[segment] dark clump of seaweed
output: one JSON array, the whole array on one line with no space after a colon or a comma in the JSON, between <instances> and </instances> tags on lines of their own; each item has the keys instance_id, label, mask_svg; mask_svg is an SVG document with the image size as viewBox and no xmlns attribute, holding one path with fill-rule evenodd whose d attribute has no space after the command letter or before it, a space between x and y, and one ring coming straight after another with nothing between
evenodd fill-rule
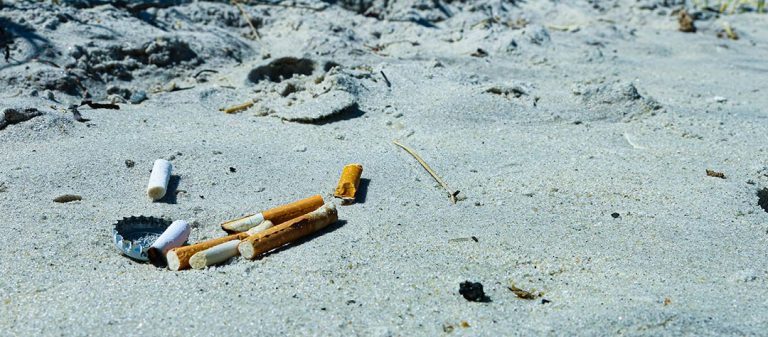
<instances>
[{"instance_id":1,"label":"dark clump of seaweed","mask_svg":"<svg viewBox=\"0 0 768 337\"><path fill-rule=\"evenodd\" d=\"M491 299L485 294L482 283L466 281L460 284L459 292L466 300L474 302L491 302Z\"/></svg>"},{"instance_id":2,"label":"dark clump of seaweed","mask_svg":"<svg viewBox=\"0 0 768 337\"><path fill-rule=\"evenodd\" d=\"M768 188L763 188L757 192L758 200L758 204L761 208L767 212L768 212Z\"/></svg>"}]
</instances>

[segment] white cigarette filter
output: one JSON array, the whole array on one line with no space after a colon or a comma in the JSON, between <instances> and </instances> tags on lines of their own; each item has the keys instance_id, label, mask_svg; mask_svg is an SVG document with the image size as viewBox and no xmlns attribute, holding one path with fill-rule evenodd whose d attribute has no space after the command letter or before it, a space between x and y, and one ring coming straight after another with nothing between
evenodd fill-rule
<instances>
[{"instance_id":1,"label":"white cigarette filter","mask_svg":"<svg viewBox=\"0 0 768 337\"><path fill-rule=\"evenodd\" d=\"M210 248L200 252L196 253L190 258L189 262L192 268L197 269L203 269L209 266L223 262L235 256L239 255L238 246L240 244L240 240L232 240Z\"/></svg>"},{"instance_id":2,"label":"white cigarette filter","mask_svg":"<svg viewBox=\"0 0 768 337\"><path fill-rule=\"evenodd\" d=\"M161 199L166 193L168 183L170 179L172 168L172 164L168 161L163 159L159 159L154 162L147 189L147 195L154 201Z\"/></svg>"},{"instance_id":3,"label":"white cigarette filter","mask_svg":"<svg viewBox=\"0 0 768 337\"><path fill-rule=\"evenodd\" d=\"M160 266L164 265L166 261L165 258L167 252L172 249L183 245L188 238L191 231L189 224L183 220L177 220L172 223L149 248L148 253L149 260L156 266Z\"/></svg>"},{"instance_id":4,"label":"white cigarette filter","mask_svg":"<svg viewBox=\"0 0 768 337\"><path fill-rule=\"evenodd\" d=\"M227 223L228 226L224 229L230 232L243 232L248 230L264 222L265 220L263 213L258 213L251 215L247 216L237 219L231 221Z\"/></svg>"}]
</instances>

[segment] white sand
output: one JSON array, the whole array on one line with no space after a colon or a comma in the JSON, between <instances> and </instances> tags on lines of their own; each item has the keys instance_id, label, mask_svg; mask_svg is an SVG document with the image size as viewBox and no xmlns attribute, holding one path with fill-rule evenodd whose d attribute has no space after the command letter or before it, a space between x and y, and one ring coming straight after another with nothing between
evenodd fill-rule
<instances>
[{"instance_id":1,"label":"white sand","mask_svg":"<svg viewBox=\"0 0 768 337\"><path fill-rule=\"evenodd\" d=\"M0 58L0 108L37 108L44 115L0 129L0 334L25 336L152 335L366 336L637 335L764 335L768 329L768 216L758 205L757 189L768 186L768 65L768 16L748 13L696 21L699 33L679 33L672 6L642 9L665 1L600 1L597 9L585 1L560 3L477 1L475 7L457 2L415 10L407 2L390 5L379 20L317 1L306 1L320 11L272 6L245 6L259 26L260 41L243 37L251 31L233 5L204 2L130 12L109 6L82 9L46 4L23 4L5 0L0 25L15 33L10 65ZM239 259L212 269L173 272L121 257L110 241L113 222L127 215L146 215L188 220L193 226L190 243L225 235L218 223L322 192L329 201L343 165L355 162L364 164L363 199L339 209L339 223L309 240L253 261ZM175 175L162 202L150 203L144 189L154 159L171 159ZM121 110L79 108L88 123L77 123L65 109L83 98L73 79L79 78L98 102L118 101ZM414 148L463 198L456 205L411 156L391 143L395 138ZM292 68L293 78L275 84L257 68L284 56L306 57ZM470 303L457 293L460 281L482 282L492 303ZM520 288L543 291L548 303L518 299L507 287L512 281ZM257 99L256 107L228 116L217 109ZM741 35L738 42L715 37L725 20ZM58 204L51 200L62 194L80 194L84 200ZM142 89L149 98L139 104L120 103ZM152 93L171 82L188 90ZM726 173L726 179L705 176L706 168ZM219 71L194 78L204 68ZM489 55L473 57L479 47Z\"/></svg>"}]
</instances>

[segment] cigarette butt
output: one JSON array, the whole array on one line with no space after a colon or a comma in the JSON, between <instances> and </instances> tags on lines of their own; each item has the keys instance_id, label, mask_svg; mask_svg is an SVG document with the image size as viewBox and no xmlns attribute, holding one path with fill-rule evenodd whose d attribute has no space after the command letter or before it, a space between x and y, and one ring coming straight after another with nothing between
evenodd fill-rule
<instances>
[{"instance_id":1,"label":"cigarette butt","mask_svg":"<svg viewBox=\"0 0 768 337\"><path fill-rule=\"evenodd\" d=\"M232 257L239 255L238 247L241 241L239 240L232 240L207 249L203 251L195 253L189 260L191 267L195 269L203 269L208 266L220 263L225 261Z\"/></svg>"},{"instance_id":2,"label":"cigarette butt","mask_svg":"<svg viewBox=\"0 0 768 337\"><path fill-rule=\"evenodd\" d=\"M246 231L255 226L263 222L264 218L263 213L259 213L255 214L247 215L246 216L225 222L221 224L222 229L229 233L235 233L242 232Z\"/></svg>"},{"instance_id":3,"label":"cigarette butt","mask_svg":"<svg viewBox=\"0 0 768 337\"><path fill-rule=\"evenodd\" d=\"M256 234L250 236L245 239L239 244L238 249L242 256L249 259L253 259L259 255L286 244L297 240L321 229L332 223L336 222L338 218L336 207L331 202L314 211L283 223Z\"/></svg>"},{"instance_id":4,"label":"cigarette butt","mask_svg":"<svg viewBox=\"0 0 768 337\"><path fill-rule=\"evenodd\" d=\"M264 220L269 220L276 225L308 213L322 206L324 202L322 196L316 195L311 197L264 211L260 213L250 215L222 223L221 226L224 230L230 233L243 232L248 230L262 223Z\"/></svg>"},{"instance_id":5,"label":"cigarette butt","mask_svg":"<svg viewBox=\"0 0 768 337\"><path fill-rule=\"evenodd\" d=\"M188 223L183 220L177 220L170 225L150 247L147 253L150 261L156 266L162 266L165 262L166 253L171 249L182 246L185 243L189 236L191 229Z\"/></svg>"},{"instance_id":6,"label":"cigarette butt","mask_svg":"<svg viewBox=\"0 0 768 337\"><path fill-rule=\"evenodd\" d=\"M219 109L219 110L228 114L236 113L247 109L253 106L255 102L251 101L249 101L244 103L235 105L233 106Z\"/></svg>"},{"instance_id":7,"label":"cigarette butt","mask_svg":"<svg viewBox=\"0 0 768 337\"><path fill-rule=\"evenodd\" d=\"M147 195L154 201L162 198L166 193L168 183L171 175L172 165L168 160L159 159L154 162L147 189Z\"/></svg>"},{"instance_id":8,"label":"cigarette butt","mask_svg":"<svg viewBox=\"0 0 768 337\"><path fill-rule=\"evenodd\" d=\"M177 271L187 269L191 266L192 257L211 248L233 241L236 243L250 235L257 233L272 226L272 222L268 221L265 221L261 224L253 228L247 232L238 233L219 238L213 239L187 246L171 249L166 255L167 262L169 270ZM204 264L203 267L198 269L206 268ZM232 255L227 257L228 258L236 255ZM222 261L212 262L217 263Z\"/></svg>"},{"instance_id":9,"label":"cigarette butt","mask_svg":"<svg viewBox=\"0 0 768 337\"><path fill-rule=\"evenodd\" d=\"M169 270L177 271L187 269L190 267L190 258L196 253L221 244L231 241L240 241L248 236L246 232L243 232L209 240L191 245L182 247L175 248L169 251L166 256Z\"/></svg>"},{"instance_id":10,"label":"cigarette butt","mask_svg":"<svg viewBox=\"0 0 768 337\"><path fill-rule=\"evenodd\" d=\"M349 164L344 167L334 195L337 198L342 198L342 204L352 204L355 200L355 196L363 169L362 164Z\"/></svg>"}]
</instances>

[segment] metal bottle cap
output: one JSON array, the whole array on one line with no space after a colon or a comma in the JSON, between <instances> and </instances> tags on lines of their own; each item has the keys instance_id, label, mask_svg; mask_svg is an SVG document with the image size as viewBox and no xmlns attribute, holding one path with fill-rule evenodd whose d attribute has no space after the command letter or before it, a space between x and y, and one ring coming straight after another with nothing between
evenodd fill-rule
<instances>
[{"instance_id":1,"label":"metal bottle cap","mask_svg":"<svg viewBox=\"0 0 768 337\"><path fill-rule=\"evenodd\" d=\"M140 216L131 216L118 221L114 224L113 233L113 241L120 252L127 256L140 261L149 261L147 251L152 244L170 225L171 221L159 218Z\"/></svg>"}]
</instances>

